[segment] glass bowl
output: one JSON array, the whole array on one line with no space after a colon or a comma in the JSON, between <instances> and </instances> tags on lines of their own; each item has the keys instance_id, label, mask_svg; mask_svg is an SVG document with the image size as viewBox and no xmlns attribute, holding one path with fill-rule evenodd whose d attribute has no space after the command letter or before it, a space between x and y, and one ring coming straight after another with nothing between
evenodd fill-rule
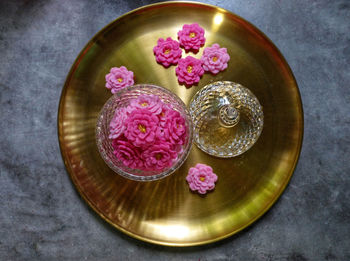
<instances>
[{"instance_id":1,"label":"glass bowl","mask_svg":"<svg viewBox=\"0 0 350 261\"><path fill-rule=\"evenodd\" d=\"M149 181L161 179L175 172L185 161L191 149L193 139L192 122L191 117L183 101L176 95L170 91L162 87L148 84L139 84L122 89L114 94L104 105L98 117L96 128L96 139L98 150L103 159L112 170L118 174L126 178L139 181ZM116 110L127 108L131 101L132 101L139 97L145 95L147 96L152 95L158 97L162 102L170 107L174 110L179 112L181 116L185 119L185 125L187 136L184 140L184 144L177 148L177 158L172 161L171 165L161 170L150 170L131 168L127 166L114 155L113 140L109 138L110 130L110 123L114 116Z\"/></svg>"},{"instance_id":2,"label":"glass bowl","mask_svg":"<svg viewBox=\"0 0 350 261\"><path fill-rule=\"evenodd\" d=\"M194 142L199 149L213 156L224 158L234 157L240 155L250 149L258 139L263 129L264 121L263 109L255 95L247 88L238 83L227 81L219 81L210 84L204 87L194 95L190 103L189 110L192 117L194 128Z\"/></svg>"}]
</instances>

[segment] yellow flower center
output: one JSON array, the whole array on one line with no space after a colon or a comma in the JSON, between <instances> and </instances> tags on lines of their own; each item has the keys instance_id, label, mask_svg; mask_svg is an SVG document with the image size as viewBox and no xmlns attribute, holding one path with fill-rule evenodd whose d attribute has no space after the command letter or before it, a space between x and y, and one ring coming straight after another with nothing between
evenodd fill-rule
<instances>
[{"instance_id":1,"label":"yellow flower center","mask_svg":"<svg viewBox=\"0 0 350 261\"><path fill-rule=\"evenodd\" d=\"M190 38L193 38L197 35L193 32L191 32L189 35Z\"/></svg>"},{"instance_id":2,"label":"yellow flower center","mask_svg":"<svg viewBox=\"0 0 350 261\"><path fill-rule=\"evenodd\" d=\"M212 61L216 62L218 59L218 57L214 56L212 59Z\"/></svg>"},{"instance_id":3,"label":"yellow flower center","mask_svg":"<svg viewBox=\"0 0 350 261\"><path fill-rule=\"evenodd\" d=\"M162 117L166 116L165 115L165 113L163 112L159 115Z\"/></svg>"},{"instance_id":4,"label":"yellow flower center","mask_svg":"<svg viewBox=\"0 0 350 261\"><path fill-rule=\"evenodd\" d=\"M144 125L140 124L139 123L138 128L140 131L140 132L145 133L146 131L146 127Z\"/></svg>"},{"instance_id":5,"label":"yellow flower center","mask_svg":"<svg viewBox=\"0 0 350 261\"><path fill-rule=\"evenodd\" d=\"M170 49L166 49L165 51L164 49L164 54L168 54L172 51Z\"/></svg>"},{"instance_id":6,"label":"yellow flower center","mask_svg":"<svg viewBox=\"0 0 350 261\"><path fill-rule=\"evenodd\" d=\"M205 181L205 177L204 176L200 176L199 180L200 178L200 181L204 182L202 181Z\"/></svg>"},{"instance_id":7,"label":"yellow flower center","mask_svg":"<svg viewBox=\"0 0 350 261\"><path fill-rule=\"evenodd\" d=\"M190 73L192 72L193 68L192 66L188 66L187 68L187 72Z\"/></svg>"},{"instance_id":8,"label":"yellow flower center","mask_svg":"<svg viewBox=\"0 0 350 261\"><path fill-rule=\"evenodd\" d=\"M119 83L123 82L123 78L118 78L118 80L117 78L118 82L121 82Z\"/></svg>"},{"instance_id":9,"label":"yellow flower center","mask_svg":"<svg viewBox=\"0 0 350 261\"><path fill-rule=\"evenodd\" d=\"M144 107L148 106L148 103L146 102L144 102L140 104L143 108Z\"/></svg>"},{"instance_id":10,"label":"yellow flower center","mask_svg":"<svg viewBox=\"0 0 350 261\"><path fill-rule=\"evenodd\" d=\"M162 159L162 154L161 153L157 153L155 156L156 159L158 160Z\"/></svg>"}]
</instances>

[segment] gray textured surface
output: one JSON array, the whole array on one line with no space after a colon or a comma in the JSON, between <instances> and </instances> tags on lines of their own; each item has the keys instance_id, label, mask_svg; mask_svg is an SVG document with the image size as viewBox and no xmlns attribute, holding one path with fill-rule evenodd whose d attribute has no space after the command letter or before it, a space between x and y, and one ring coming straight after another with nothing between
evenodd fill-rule
<instances>
[{"instance_id":1,"label":"gray textured surface","mask_svg":"<svg viewBox=\"0 0 350 261\"><path fill-rule=\"evenodd\" d=\"M207 1L236 13L254 24L270 37L287 59L296 77L302 96L305 115L305 131L303 149L299 163L290 184L277 204L255 224L238 235L212 245L182 249L176 249L150 245L130 238L115 230L101 220L79 197L67 175L60 155L57 138L56 117L60 93L69 69L78 53L93 35L105 25L123 13L150 2L146 0L126 1L39 1L18 1L0 1L0 128L1 132L0 139L0 260L200 260L236 260L240 261L261 260L350 260L350 46L350 1L301 1L279 0L257 1L253 0Z\"/></svg>"}]
</instances>

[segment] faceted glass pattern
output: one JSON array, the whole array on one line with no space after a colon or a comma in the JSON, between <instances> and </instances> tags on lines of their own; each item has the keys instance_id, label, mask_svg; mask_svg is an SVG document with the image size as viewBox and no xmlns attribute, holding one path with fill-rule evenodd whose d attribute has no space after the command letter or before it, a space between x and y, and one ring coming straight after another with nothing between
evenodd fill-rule
<instances>
[{"instance_id":1,"label":"faceted glass pattern","mask_svg":"<svg viewBox=\"0 0 350 261\"><path fill-rule=\"evenodd\" d=\"M264 119L262 107L253 93L248 89L237 83L226 81L219 81L206 86L196 93L192 99L189 108L194 127L194 143L202 150L211 155L219 157L226 158L237 156L245 152L252 147L259 137L263 128Z\"/></svg>"}]
</instances>

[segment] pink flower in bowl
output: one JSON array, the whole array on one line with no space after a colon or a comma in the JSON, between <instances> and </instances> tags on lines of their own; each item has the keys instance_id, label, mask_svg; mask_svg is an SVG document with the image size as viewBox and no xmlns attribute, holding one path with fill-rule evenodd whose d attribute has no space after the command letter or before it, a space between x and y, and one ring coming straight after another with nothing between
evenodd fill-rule
<instances>
[{"instance_id":1,"label":"pink flower in bowl","mask_svg":"<svg viewBox=\"0 0 350 261\"><path fill-rule=\"evenodd\" d=\"M212 168L209 166L204 164L198 163L195 167L191 167L186 178L187 181L191 190L194 191L198 191L198 193L202 194L206 194L208 190L213 190L215 187L215 182L216 182L218 178L216 174L214 174Z\"/></svg>"},{"instance_id":2,"label":"pink flower in bowl","mask_svg":"<svg viewBox=\"0 0 350 261\"><path fill-rule=\"evenodd\" d=\"M176 65L181 57L182 55L182 51L179 46L179 44L176 40L172 40L172 39L173 38L169 37L165 40L163 38L159 38L157 44L158 45L153 48L154 55L156 56L156 61L161 64L166 68L170 66L171 64Z\"/></svg>"},{"instance_id":3,"label":"pink flower in bowl","mask_svg":"<svg viewBox=\"0 0 350 261\"><path fill-rule=\"evenodd\" d=\"M176 144L182 145L184 144L187 137L186 127L186 123L185 120L178 111L172 110L168 113L164 129L164 137L168 140L174 145L178 145Z\"/></svg>"},{"instance_id":4,"label":"pink flower in bowl","mask_svg":"<svg viewBox=\"0 0 350 261\"><path fill-rule=\"evenodd\" d=\"M110 73L105 76L106 82L106 88L111 90L112 94L115 94L117 91L134 84L134 73L123 66L119 67L121 68L115 67L111 68Z\"/></svg>"},{"instance_id":5,"label":"pink flower in bowl","mask_svg":"<svg viewBox=\"0 0 350 261\"><path fill-rule=\"evenodd\" d=\"M179 40L181 46L185 48L186 51L192 50L197 51L201 48L200 47L204 45L205 41L204 33L204 29L201 27L196 23L192 24L187 24L183 25L183 29L178 32L178 36Z\"/></svg>"},{"instance_id":6,"label":"pink flower in bowl","mask_svg":"<svg viewBox=\"0 0 350 261\"><path fill-rule=\"evenodd\" d=\"M173 109L168 105L163 103L161 112L162 113L158 114L159 121L159 125L162 127L164 127L166 123L168 115Z\"/></svg>"},{"instance_id":7,"label":"pink flower in bowl","mask_svg":"<svg viewBox=\"0 0 350 261\"><path fill-rule=\"evenodd\" d=\"M203 63L203 67L205 71L209 71L214 74L216 74L221 71L225 70L227 68L228 64L227 64L230 59L230 57L227 52L227 48L220 48L219 44L213 44L212 47L206 47L201 58L201 60Z\"/></svg>"},{"instance_id":8,"label":"pink flower in bowl","mask_svg":"<svg viewBox=\"0 0 350 261\"><path fill-rule=\"evenodd\" d=\"M119 139L115 139L112 144L113 149L115 150L113 152L117 159L121 161L124 165L130 168L138 168L138 169L143 167L143 162L140 157L140 153L136 147L132 144L126 140Z\"/></svg>"},{"instance_id":9,"label":"pink flower in bowl","mask_svg":"<svg viewBox=\"0 0 350 261\"><path fill-rule=\"evenodd\" d=\"M177 152L172 149L172 145L168 142L164 141L157 141L152 145L142 152L141 157L144 161L144 165L147 170L163 170L166 168L171 166L173 162L177 157Z\"/></svg>"},{"instance_id":10,"label":"pink flower in bowl","mask_svg":"<svg viewBox=\"0 0 350 261\"><path fill-rule=\"evenodd\" d=\"M178 65L176 68L176 74L180 83L185 84L188 86L190 86L194 84L199 82L200 78L204 73L204 69L202 67L202 61L191 56L187 56L186 58L182 59L179 60Z\"/></svg>"},{"instance_id":11,"label":"pink flower in bowl","mask_svg":"<svg viewBox=\"0 0 350 261\"><path fill-rule=\"evenodd\" d=\"M124 134L127 139L132 142L132 144L138 147L143 147L152 144L155 140L159 121L157 116L153 114L153 113L146 109L136 109L130 113L126 123L127 125Z\"/></svg>"},{"instance_id":12,"label":"pink flower in bowl","mask_svg":"<svg viewBox=\"0 0 350 261\"><path fill-rule=\"evenodd\" d=\"M155 114L156 115L160 114L162 110L162 103L157 95L142 95L137 98L132 100L131 100L129 105L126 110L129 113L136 109L146 109Z\"/></svg>"},{"instance_id":13,"label":"pink flower in bowl","mask_svg":"<svg viewBox=\"0 0 350 261\"><path fill-rule=\"evenodd\" d=\"M109 139L115 139L119 137L125 131L126 127L127 114L125 108L120 108L122 109L117 110L114 115L110 123L110 126Z\"/></svg>"}]
</instances>

